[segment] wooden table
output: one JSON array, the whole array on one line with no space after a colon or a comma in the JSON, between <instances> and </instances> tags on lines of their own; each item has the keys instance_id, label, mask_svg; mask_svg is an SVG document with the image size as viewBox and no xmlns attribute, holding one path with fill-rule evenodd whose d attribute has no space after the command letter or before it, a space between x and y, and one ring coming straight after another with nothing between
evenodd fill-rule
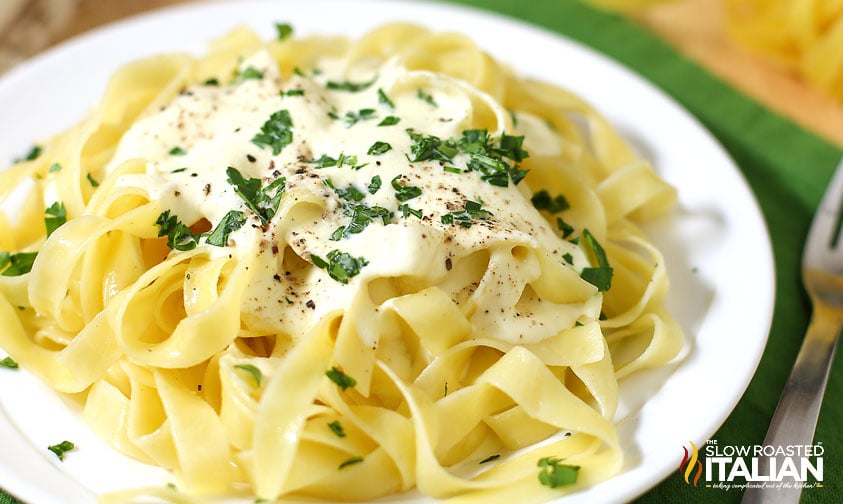
<instances>
[{"instance_id":1,"label":"wooden table","mask_svg":"<svg viewBox=\"0 0 843 504\"><path fill-rule=\"evenodd\" d=\"M736 47L727 37L722 20L723 14L720 2L713 0L672 0L634 17L635 21L658 34L679 50L717 75L766 105L838 145L843 146L843 103L836 102L796 78L781 71ZM110 0L106 2L99 0L0 0L0 73L24 58L65 39L123 17L174 4L193 2L198 0Z\"/></svg>"}]
</instances>

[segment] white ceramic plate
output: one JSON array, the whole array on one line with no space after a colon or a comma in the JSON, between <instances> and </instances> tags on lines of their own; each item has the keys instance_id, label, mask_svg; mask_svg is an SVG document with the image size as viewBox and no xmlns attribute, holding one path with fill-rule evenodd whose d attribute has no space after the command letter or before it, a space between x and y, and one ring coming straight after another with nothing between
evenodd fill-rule
<instances>
[{"instance_id":1,"label":"white ceramic plate","mask_svg":"<svg viewBox=\"0 0 843 504\"><path fill-rule=\"evenodd\" d=\"M690 345L681 363L633 377L622 384L622 406L617 420L626 457L624 471L614 478L566 498L564 502L622 502L635 498L676 470L689 440L700 445L716 431L737 403L756 368L766 341L772 314L774 287L772 254L764 222L745 180L718 144L690 115L646 81L601 55L556 35L504 17L442 4L372 0L293 0L220 2L188 5L117 23L64 44L13 70L0 80L0 154L3 163L21 155L38 140L73 124L97 101L113 71L128 60L172 49L201 53L207 41L244 22L270 38L275 21L292 22L298 34L317 33L358 35L386 21L410 20L440 29L466 30L496 58L516 66L519 72L563 85L589 100L653 161L660 174L679 189L680 204L674 216L649 228L654 240L665 253L673 285L668 305L686 330ZM30 503L88 504L101 492L149 483L162 484L170 480L165 472L130 461L106 447L81 424L71 406L23 371L0 371L0 486ZM63 463L45 448L68 438L79 446ZM394 500L427 502L417 497L400 496Z\"/></svg>"}]
</instances>

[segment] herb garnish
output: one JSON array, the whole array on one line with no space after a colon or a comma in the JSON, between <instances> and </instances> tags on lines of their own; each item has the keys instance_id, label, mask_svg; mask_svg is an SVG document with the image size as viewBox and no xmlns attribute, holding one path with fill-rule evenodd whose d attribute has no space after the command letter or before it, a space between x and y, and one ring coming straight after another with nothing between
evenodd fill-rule
<instances>
[{"instance_id":1,"label":"herb garnish","mask_svg":"<svg viewBox=\"0 0 843 504\"><path fill-rule=\"evenodd\" d=\"M71 442L66 440L54 445L52 445L47 448L57 456L59 460L63 461L66 453L71 450L75 449L75 444Z\"/></svg>"},{"instance_id":2,"label":"herb garnish","mask_svg":"<svg viewBox=\"0 0 843 504\"><path fill-rule=\"evenodd\" d=\"M179 146L173 146L168 152L169 155L178 156L182 156L187 154L187 151L183 148Z\"/></svg>"},{"instance_id":3,"label":"herb garnish","mask_svg":"<svg viewBox=\"0 0 843 504\"><path fill-rule=\"evenodd\" d=\"M52 173L59 172L63 169L60 163L53 163L48 169L48 173Z\"/></svg>"},{"instance_id":4,"label":"herb garnish","mask_svg":"<svg viewBox=\"0 0 843 504\"><path fill-rule=\"evenodd\" d=\"M357 383L355 379L345 374L345 373L335 366L332 366L327 372L326 370L326 375L329 379L340 387L343 391L349 388L354 387Z\"/></svg>"},{"instance_id":5,"label":"herb garnish","mask_svg":"<svg viewBox=\"0 0 843 504\"><path fill-rule=\"evenodd\" d=\"M293 125L291 117L288 110L283 109L273 113L267 121L263 125L260 132L252 138L252 142L261 147L271 147L273 155L279 154L283 148L293 142Z\"/></svg>"},{"instance_id":6,"label":"herb garnish","mask_svg":"<svg viewBox=\"0 0 843 504\"><path fill-rule=\"evenodd\" d=\"M294 31L292 25L286 23L282 23L276 22L275 25L277 37L275 38L279 41L284 40L288 38L292 35Z\"/></svg>"},{"instance_id":7,"label":"herb garnish","mask_svg":"<svg viewBox=\"0 0 843 504\"><path fill-rule=\"evenodd\" d=\"M260 386L263 376L261 370L255 366L251 364L238 364L233 367L249 374L254 381L256 386Z\"/></svg>"},{"instance_id":8,"label":"herb garnish","mask_svg":"<svg viewBox=\"0 0 843 504\"><path fill-rule=\"evenodd\" d=\"M350 127L361 121L374 119L376 116L376 110L371 108L365 108L355 111L347 111L343 117L346 127ZM335 119L339 119L339 117L334 113L331 117Z\"/></svg>"},{"instance_id":9,"label":"herb garnish","mask_svg":"<svg viewBox=\"0 0 843 504\"><path fill-rule=\"evenodd\" d=\"M18 363L12 358L12 357L8 356L1 360L0 361L0 366L10 369L18 369L19 367Z\"/></svg>"},{"instance_id":10,"label":"herb garnish","mask_svg":"<svg viewBox=\"0 0 843 504\"><path fill-rule=\"evenodd\" d=\"M336 249L331 251L327 255L327 261L319 256L311 253L311 260L316 267L326 270L331 278L339 282L344 284L348 283L349 279L360 273L361 269L367 265L368 261L362 257L355 258L349 254Z\"/></svg>"},{"instance_id":11,"label":"herb garnish","mask_svg":"<svg viewBox=\"0 0 843 504\"><path fill-rule=\"evenodd\" d=\"M341 438L345 437L346 435L343 428L341 424L337 419L327 424L331 431L336 435Z\"/></svg>"},{"instance_id":12,"label":"herb garnish","mask_svg":"<svg viewBox=\"0 0 843 504\"><path fill-rule=\"evenodd\" d=\"M2 276L19 276L30 272L38 252L21 252L13 254L4 251L0 253L0 269Z\"/></svg>"},{"instance_id":13,"label":"herb garnish","mask_svg":"<svg viewBox=\"0 0 843 504\"><path fill-rule=\"evenodd\" d=\"M42 154L43 150L42 146L37 145L33 145L28 152L24 156L13 159L13 161L15 164L26 161L32 161L38 158Z\"/></svg>"},{"instance_id":14,"label":"herb garnish","mask_svg":"<svg viewBox=\"0 0 843 504\"><path fill-rule=\"evenodd\" d=\"M415 186L407 186L401 185L399 181L404 175L399 174L391 180L391 185L395 191L395 196L399 201L404 202L422 195L422 188Z\"/></svg>"},{"instance_id":15,"label":"herb garnish","mask_svg":"<svg viewBox=\"0 0 843 504\"><path fill-rule=\"evenodd\" d=\"M317 159L309 161L315 164L317 169L321 168L336 167L349 166L353 170L358 170L367 165L369 163L358 164L358 159L356 155L346 155L342 152L337 159L336 159L324 154Z\"/></svg>"},{"instance_id":16,"label":"herb garnish","mask_svg":"<svg viewBox=\"0 0 843 504\"><path fill-rule=\"evenodd\" d=\"M374 77L373 79L367 82L355 82L345 81L341 82L329 81L326 84L327 88L332 90L336 90L352 92L358 92L366 89L372 85L378 77Z\"/></svg>"},{"instance_id":17,"label":"herb garnish","mask_svg":"<svg viewBox=\"0 0 843 504\"><path fill-rule=\"evenodd\" d=\"M400 118L395 116L389 115L391 116L387 116L376 126L389 126L397 124L400 122Z\"/></svg>"},{"instance_id":18,"label":"herb garnish","mask_svg":"<svg viewBox=\"0 0 843 504\"><path fill-rule=\"evenodd\" d=\"M46 236L48 237L59 227L66 222L67 214L65 206L63 202L55 202L45 210L47 217L45 217Z\"/></svg>"},{"instance_id":19,"label":"herb garnish","mask_svg":"<svg viewBox=\"0 0 843 504\"><path fill-rule=\"evenodd\" d=\"M378 174L372 177L367 189L370 194L375 194L380 188L382 184L381 178Z\"/></svg>"},{"instance_id":20,"label":"herb garnish","mask_svg":"<svg viewBox=\"0 0 843 504\"><path fill-rule=\"evenodd\" d=\"M593 235L585 228L582 234L585 244L593 255L597 263L597 267L590 267L584 268L581 274L582 278L597 287L599 291L608 291L611 287L611 283L613 274L613 270L610 266L604 250Z\"/></svg>"},{"instance_id":21,"label":"herb garnish","mask_svg":"<svg viewBox=\"0 0 843 504\"><path fill-rule=\"evenodd\" d=\"M421 100L430 105L434 107L438 107L438 104L434 100L432 96L423 90L420 87L417 91L417 97Z\"/></svg>"},{"instance_id":22,"label":"herb garnish","mask_svg":"<svg viewBox=\"0 0 843 504\"><path fill-rule=\"evenodd\" d=\"M481 464L485 464L491 462L500 458L502 456L499 454L494 454L485 458L478 463Z\"/></svg>"},{"instance_id":23,"label":"herb garnish","mask_svg":"<svg viewBox=\"0 0 843 504\"><path fill-rule=\"evenodd\" d=\"M407 218L410 214L418 218L422 218L423 212L419 209L414 209L410 207L408 203L403 203L398 206L398 211L402 212L402 217Z\"/></svg>"},{"instance_id":24,"label":"herb garnish","mask_svg":"<svg viewBox=\"0 0 843 504\"><path fill-rule=\"evenodd\" d=\"M386 94L383 90L382 88L378 88L377 92L378 98L380 103L387 105L390 109L394 109L395 108L394 104L391 100Z\"/></svg>"},{"instance_id":25,"label":"herb garnish","mask_svg":"<svg viewBox=\"0 0 843 504\"><path fill-rule=\"evenodd\" d=\"M235 167L229 167L225 170L228 177L228 182L234 187L235 191L241 198L249 209L259 217L263 225L266 225L276 212L285 188L286 179L282 177L277 178L265 187L261 188L261 179L253 178L246 179ZM270 194L275 190L275 194Z\"/></svg>"},{"instance_id":26,"label":"herb garnish","mask_svg":"<svg viewBox=\"0 0 843 504\"><path fill-rule=\"evenodd\" d=\"M177 216L170 214L170 210L166 210L160 214L155 223L159 228L158 237L167 236L167 246L172 249L182 251L193 250L197 245L198 237L193 235L189 227L180 221Z\"/></svg>"},{"instance_id":27,"label":"herb garnish","mask_svg":"<svg viewBox=\"0 0 843 504\"><path fill-rule=\"evenodd\" d=\"M231 210L223 217L217 226L208 235L206 239L206 243L216 246L222 247L227 245L229 235L240 228L246 222L246 218L242 211Z\"/></svg>"},{"instance_id":28,"label":"herb garnish","mask_svg":"<svg viewBox=\"0 0 843 504\"><path fill-rule=\"evenodd\" d=\"M251 79L258 80L263 79L264 75L263 72L252 66L248 66L248 67L235 70L234 80L240 82Z\"/></svg>"},{"instance_id":29,"label":"herb garnish","mask_svg":"<svg viewBox=\"0 0 843 504\"><path fill-rule=\"evenodd\" d=\"M528 157L529 153L522 148L523 136L513 136L503 133L496 146L489 136L487 130L465 130L459 144L462 150L470 156L466 168L481 173L481 179L493 185L506 187L510 180L516 185L526 176L527 171L521 169L519 165L510 163L505 160L509 159L517 163Z\"/></svg>"},{"instance_id":30,"label":"herb garnish","mask_svg":"<svg viewBox=\"0 0 843 504\"><path fill-rule=\"evenodd\" d=\"M91 174L92 173L87 173L86 176L87 179L93 188L99 187L100 183L96 180L95 180Z\"/></svg>"},{"instance_id":31,"label":"herb garnish","mask_svg":"<svg viewBox=\"0 0 843 504\"><path fill-rule=\"evenodd\" d=\"M363 462L364 458L360 456L356 456L348 459L341 463L338 467L338 469L342 469L348 466Z\"/></svg>"},{"instance_id":32,"label":"herb garnish","mask_svg":"<svg viewBox=\"0 0 843 504\"><path fill-rule=\"evenodd\" d=\"M537 210L544 210L552 214L556 214L568 209L570 206L566 198L562 195L551 197L548 191L543 189L534 194L531 198L531 202Z\"/></svg>"},{"instance_id":33,"label":"herb garnish","mask_svg":"<svg viewBox=\"0 0 843 504\"><path fill-rule=\"evenodd\" d=\"M380 155L388 151L392 148L390 144L386 142L381 141L377 141L371 145L367 152L368 155Z\"/></svg>"},{"instance_id":34,"label":"herb garnish","mask_svg":"<svg viewBox=\"0 0 843 504\"><path fill-rule=\"evenodd\" d=\"M443 141L436 136L420 134L411 129L407 129L406 131L413 142L411 146L411 151L412 157L408 158L412 162L416 162L430 160L438 160L450 162L458 152L456 143L452 140Z\"/></svg>"},{"instance_id":35,"label":"herb garnish","mask_svg":"<svg viewBox=\"0 0 843 504\"><path fill-rule=\"evenodd\" d=\"M478 202L467 200L464 205L463 210L448 213L441 216L441 222L444 224L458 224L462 227L466 228L470 228L475 220L488 220L492 215L492 213L482 208L483 201Z\"/></svg>"},{"instance_id":36,"label":"herb garnish","mask_svg":"<svg viewBox=\"0 0 843 504\"><path fill-rule=\"evenodd\" d=\"M540 469L538 477L541 484L553 488L558 488L564 486L568 486L576 483L580 466L561 464L561 459L554 457L544 457L539 460L537 465Z\"/></svg>"}]
</instances>

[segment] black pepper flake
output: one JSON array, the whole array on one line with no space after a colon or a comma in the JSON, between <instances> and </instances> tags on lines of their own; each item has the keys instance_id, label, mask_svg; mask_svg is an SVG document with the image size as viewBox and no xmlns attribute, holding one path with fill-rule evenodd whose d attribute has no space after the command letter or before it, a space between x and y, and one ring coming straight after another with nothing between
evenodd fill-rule
<instances>
[{"instance_id":1,"label":"black pepper flake","mask_svg":"<svg viewBox=\"0 0 843 504\"><path fill-rule=\"evenodd\" d=\"M277 273L273 275L273 279L277 281L281 281L281 276Z\"/></svg>"},{"instance_id":2,"label":"black pepper flake","mask_svg":"<svg viewBox=\"0 0 843 504\"><path fill-rule=\"evenodd\" d=\"M249 154L247 154L247 160L250 162L256 162L257 158L253 155Z\"/></svg>"},{"instance_id":3,"label":"black pepper flake","mask_svg":"<svg viewBox=\"0 0 843 504\"><path fill-rule=\"evenodd\" d=\"M196 172L190 174L192 175L189 176L194 177L198 177L198 173L194 173Z\"/></svg>"},{"instance_id":4,"label":"black pepper flake","mask_svg":"<svg viewBox=\"0 0 843 504\"><path fill-rule=\"evenodd\" d=\"M450 257L449 257L445 259L445 266L446 270L450 271L452 268L452 261Z\"/></svg>"},{"instance_id":5,"label":"black pepper flake","mask_svg":"<svg viewBox=\"0 0 843 504\"><path fill-rule=\"evenodd\" d=\"M206 197L207 196L211 193L211 187L212 187L210 183L206 183L203 190Z\"/></svg>"},{"instance_id":6,"label":"black pepper flake","mask_svg":"<svg viewBox=\"0 0 843 504\"><path fill-rule=\"evenodd\" d=\"M315 310L316 306L315 302L313 300L309 300L306 302L306 306L311 309L314 310Z\"/></svg>"}]
</instances>

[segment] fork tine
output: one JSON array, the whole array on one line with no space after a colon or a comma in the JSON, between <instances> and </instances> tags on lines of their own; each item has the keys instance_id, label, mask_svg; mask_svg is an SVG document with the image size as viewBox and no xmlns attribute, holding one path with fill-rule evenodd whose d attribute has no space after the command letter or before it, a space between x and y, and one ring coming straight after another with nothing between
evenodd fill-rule
<instances>
[{"instance_id":1,"label":"fork tine","mask_svg":"<svg viewBox=\"0 0 843 504\"><path fill-rule=\"evenodd\" d=\"M841 239L841 225L843 225L843 163L840 164L834 173L817 210L807 237L803 259L803 267L814 268L820 268L827 265L822 264L823 258L827 256L827 250L836 248ZM843 270L843 264L835 269Z\"/></svg>"}]
</instances>

